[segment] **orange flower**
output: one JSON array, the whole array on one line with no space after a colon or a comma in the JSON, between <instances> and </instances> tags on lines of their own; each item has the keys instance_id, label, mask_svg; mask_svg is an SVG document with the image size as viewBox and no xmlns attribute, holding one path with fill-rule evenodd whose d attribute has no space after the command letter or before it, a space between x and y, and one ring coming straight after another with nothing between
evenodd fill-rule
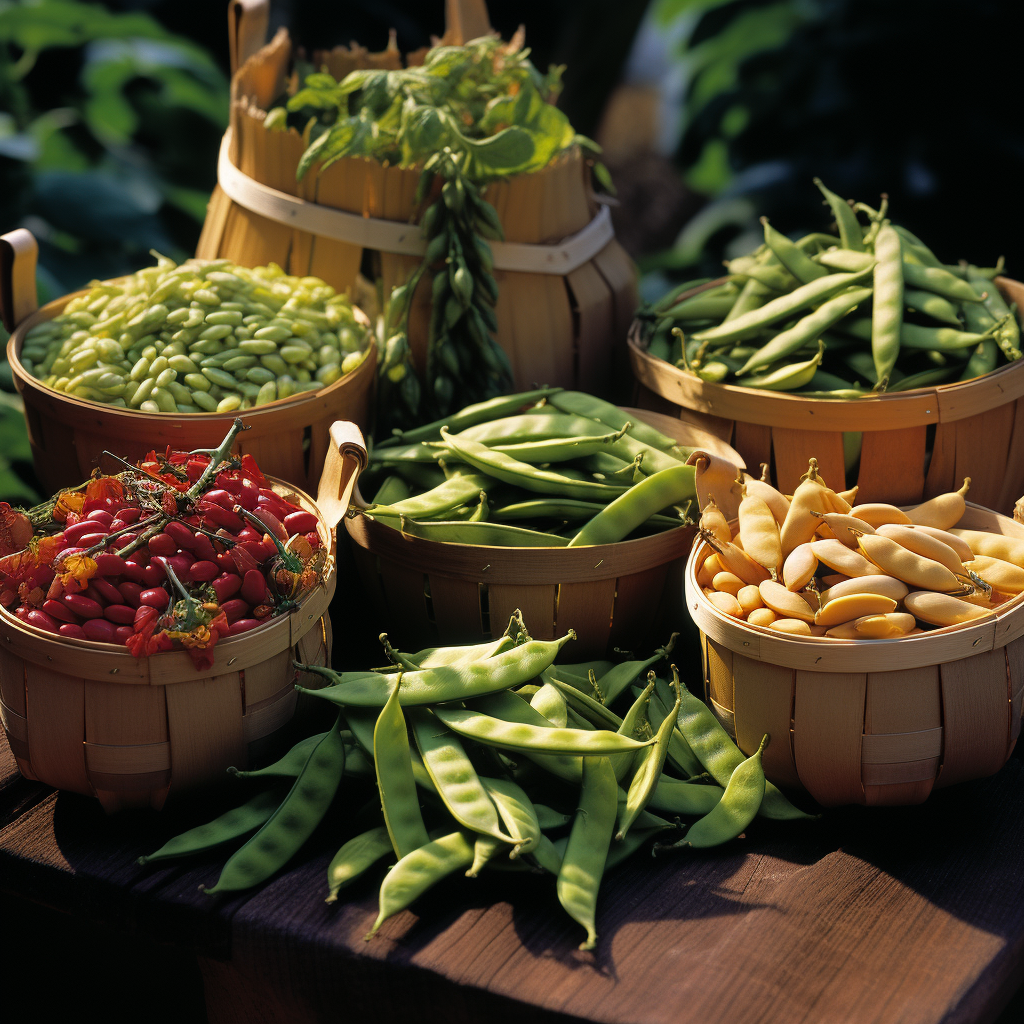
<instances>
[{"instance_id":1,"label":"orange flower","mask_svg":"<svg viewBox=\"0 0 1024 1024\"><path fill-rule=\"evenodd\" d=\"M52 517L56 522L65 522L70 512L80 513L85 505L86 495L81 492L64 491L59 495L53 510Z\"/></svg>"},{"instance_id":2,"label":"orange flower","mask_svg":"<svg viewBox=\"0 0 1024 1024\"><path fill-rule=\"evenodd\" d=\"M80 552L74 552L61 560L57 568L57 574L66 590L73 584L76 585L78 590L85 590L88 585L88 580L94 577L97 571L97 563L89 556Z\"/></svg>"},{"instance_id":3,"label":"orange flower","mask_svg":"<svg viewBox=\"0 0 1024 1024\"><path fill-rule=\"evenodd\" d=\"M62 549L63 543L63 534L34 538L29 543L29 548L35 555L39 565L51 565L56 557Z\"/></svg>"},{"instance_id":4,"label":"orange flower","mask_svg":"<svg viewBox=\"0 0 1024 1024\"><path fill-rule=\"evenodd\" d=\"M27 516L15 510L6 502L0 502L0 556L4 556L20 550L28 544L33 534L33 527Z\"/></svg>"},{"instance_id":5,"label":"orange flower","mask_svg":"<svg viewBox=\"0 0 1024 1024\"><path fill-rule=\"evenodd\" d=\"M102 476L89 481L85 493L85 500L107 499L120 500L124 495L124 489L120 480L115 477L107 476Z\"/></svg>"}]
</instances>

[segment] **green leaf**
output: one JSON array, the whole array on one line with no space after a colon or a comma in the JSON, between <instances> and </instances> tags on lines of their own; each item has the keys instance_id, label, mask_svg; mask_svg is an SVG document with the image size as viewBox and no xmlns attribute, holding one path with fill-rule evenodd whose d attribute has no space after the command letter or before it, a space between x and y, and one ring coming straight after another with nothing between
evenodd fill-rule
<instances>
[{"instance_id":1,"label":"green leaf","mask_svg":"<svg viewBox=\"0 0 1024 1024\"><path fill-rule=\"evenodd\" d=\"M461 137L460 142L468 157L466 172L471 178L477 179L518 173L531 163L536 151L534 140L529 132L516 126L511 126L495 135L479 141Z\"/></svg>"}]
</instances>

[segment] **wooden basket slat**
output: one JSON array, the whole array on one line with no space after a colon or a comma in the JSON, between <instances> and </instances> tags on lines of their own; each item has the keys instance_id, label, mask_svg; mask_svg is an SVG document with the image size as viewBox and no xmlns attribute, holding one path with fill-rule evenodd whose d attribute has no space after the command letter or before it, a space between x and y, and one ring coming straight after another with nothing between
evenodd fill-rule
<instances>
[{"instance_id":1,"label":"wooden basket slat","mask_svg":"<svg viewBox=\"0 0 1024 1024\"><path fill-rule=\"evenodd\" d=\"M796 671L795 677L793 724L794 758L801 783L822 806L863 802L861 752L866 684L866 675L860 673Z\"/></svg>"},{"instance_id":2,"label":"wooden basket slat","mask_svg":"<svg viewBox=\"0 0 1024 1024\"><path fill-rule=\"evenodd\" d=\"M412 646L410 638L417 638L430 634L430 624L425 587L427 577L421 571L407 569L396 562L380 560L380 578L389 615L389 623L394 622L397 636L408 646Z\"/></svg>"},{"instance_id":3,"label":"wooden basket slat","mask_svg":"<svg viewBox=\"0 0 1024 1024\"><path fill-rule=\"evenodd\" d=\"M23 660L7 646L0 644L0 701L12 712L24 718L26 713L25 692L25 666Z\"/></svg>"},{"instance_id":4,"label":"wooden basket slat","mask_svg":"<svg viewBox=\"0 0 1024 1024\"><path fill-rule=\"evenodd\" d=\"M639 303L639 296L636 269L632 259L618 241L613 239L594 257L593 262L611 290L613 297L615 312L613 339L621 339L626 337L636 309Z\"/></svg>"},{"instance_id":5,"label":"wooden basket slat","mask_svg":"<svg viewBox=\"0 0 1024 1024\"><path fill-rule=\"evenodd\" d=\"M762 756L762 761L766 776L778 786L799 786L800 782L793 754L791 729L794 677L794 670L752 660L734 652L733 657L733 710L737 744L748 756L756 750L766 731L771 739Z\"/></svg>"},{"instance_id":6,"label":"wooden basket slat","mask_svg":"<svg viewBox=\"0 0 1024 1024\"><path fill-rule=\"evenodd\" d=\"M294 656L299 663L330 667L331 636L329 616L322 616L319 622L302 636L294 648ZM327 681L317 674L308 672L298 672L297 682L304 687L316 689L327 685Z\"/></svg>"},{"instance_id":7,"label":"wooden basket slat","mask_svg":"<svg viewBox=\"0 0 1024 1024\"><path fill-rule=\"evenodd\" d=\"M787 494L793 494L803 475L807 472L809 459L813 457L817 459L819 472L830 487L841 489L838 485L846 479L842 434L772 427L772 445L777 486Z\"/></svg>"},{"instance_id":8,"label":"wooden basket slat","mask_svg":"<svg viewBox=\"0 0 1024 1024\"><path fill-rule=\"evenodd\" d=\"M292 673L291 666L293 655L292 647L285 647L262 661L246 669L243 681L244 703L244 713L246 714L266 700L279 694L284 682L288 681Z\"/></svg>"},{"instance_id":9,"label":"wooden basket slat","mask_svg":"<svg viewBox=\"0 0 1024 1024\"><path fill-rule=\"evenodd\" d=\"M176 794L213 778L229 763L243 770L248 764L246 745L242 725L242 689L238 672L213 677L183 680L164 688L167 704L169 738L172 745L172 770Z\"/></svg>"},{"instance_id":10,"label":"wooden basket slat","mask_svg":"<svg viewBox=\"0 0 1024 1024\"><path fill-rule=\"evenodd\" d=\"M956 461L954 473L954 486L960 486L966 476L971 478L970 496L973 503L997 509L1006 474L1013 469L1007 461L1013 428L1015 404L1011 402L963 420L957 420Z\"/></svg>"},{"instance_id":11,"label":"wooden basket slat","mask_svg":"<svg viewBox=\"0 0 1024 1024\"><path fill-rule=\"evenodd\" d=\"M94 794L109 814L120 810L149 807L159 810L165 801L170 785L171 771L167 769L144 773L108 773L96 771L89 771Z\"/></svg>"},{"instance_id":12,"label":"wooden basket slat","mask_svg":"<svg viewBox=\"0 0 1024 1024\"><path fill-rule=\"evenodd\" d=\"M171 768L171 746L169 741L141 744L121 744L111 745L86 742L84 744L85 758L90 778L96 773L124 775L140 775L155 772L169 772Z\"/></svg>"},{"instance_id":13,"label":"wooden basket slat","mask_svg":"<svg viewBox=\"0 0 1024 1024\"><path fill-rule=\"evenodd\" d=\"M585 392L600 393L607 379L612 346L607 331L607 324L614 321L615 314L614 297L603 277L592 264L586 263L566 276L566 283L571 297L572 307L576 312L579 341L576 346L577 372L577 387Z\"/></svg>"},{"instance_id":14,"label":"wooden basket slat","mask_svg":"<svg viewBox=\"0 0 1024 1024\"><path fill-rule=\"evenodd\" d=\"M722 705L713 699L710 699L710 705L713 712L730 737L735 738L735 716L733 710Z\"/></svg>"},{"instance_id":15,"label":"wooden basket slat","mask_svg":"<svg viewBox=\"0 0 1024 1024\"><path fill-rule=\"evenodd\" d=\"M86 742L101 745L129 745L159 743L168 741L167 717L163 688L158 686L129 686L113 681L91 681L85 692L85 721L84 738Z\"/></svg>"},{"instance_id":16,"label":"wooden basket slat","mask_svg":"<svg viewBox=\"0 0 1024 1024\"><path fill-rule=\"evenodd\" d=\"M218 252L224 237L226 226L233 206L232 202L219 185L215 185L211 193L200 235L196 248L196 257L201 258L213 258L204 254Z\"/></svg>"},{"instance_id":17,"label":"wooden basket slat","mask_svg":"<svg viewBox=\"0 0 1024 1024\"><path fill-rule=\"evenodd\" d=\"M936 785L942 787L973 778L985 777L995 773L1006 761L1009 726L1009 689L1004 648L982 653L970 659L940 665L944 738L942 766Z\"/></svg>"},{"instance_id":18,"label":"wooden basket slat","mask_svg":"<svg viewBox=\"0 0 1024 1024\"><path fill-rule=\"evenodd\" d=\"M652 617L662 618L659 597L666 592L667 565L653 567L642 572L619 576L615 583L615 601L609 637L609 646L635 652L638 638L648 633ZM669 629L677 624L672 620Z\"/></svg>"},{"instance_id":19,"label":"wooden basket slat","mask_svg":"<svg viewBox=\"0 0 1024 1024\"><path fill-rule=\"evenodd\" d=\"M956 460L956 437L957 433L956 422L936 424L930 457L926 474L924 496L927 499L954 489L954 483Z\"/></svg>"},{"instance_id":20,"label":"wooden basket slat","mask_svg":"<svg viewBox=\"0 0 1024 1024\"><path fill-rule=\"evenodd\" d=\"M329 282L333 280L354 281L359 271L363 251L361 247L338 240L309 235L296 230L293 234L292 252L297 255L304 247L310 255L305 262L308 273ZM366 165L359 161L339 161L318 175L307 174L303 180L302 195L319 203L354 212L359 209L352 197L361 197ZM279 162L292 158L290 154L279 151ZM293 169L297 164L300 153L294 157ZM296 136L296 147L302 144Z\"/></svg>"},{"instance_id":21,"label":"wooden basket slat","mask_svg":"<svg viewBox=\"0 0 1024 1024\"><path fill-rule=\"evenodd\" d=\"M583 584L563 583L558 587L555 633L562 636L571 629L577 634L573 646L593 650L604 650L608 646L615 600L615 578Z\"/></svg>"},{"instance_id":22,"label":"wooden basket slat","mask_svg":"<svg viewBox=\"0 0 1024 1024\"><path fill-rule=\"evenodd\" d=\"M429 582L434 618L439 636L450 638L452 643L465 643L480 642L485 635L481 619L480 596L480 584L438 574L430 574ZM501 632L492 630L496 636Z\"/></svg>"},{"instance_id":23,"label":"wooden basket slat","mask_svg":"<svg viewBox=\"0 0 1024 1024\"><path fill-rule=\"evenodd\" d=\"M916 502L924 492L927 427L922 425L895 430L863 432L857 484L858 488L857 503L863 503L878 501L899 504Z\"/></svg>"},{"instance_id":24,"label":"wooden basket slat","mask_svg":"<svg viewBox=\"0 0 1024 1024\"><path fill-rule=\"evenodd\" d=\"M862 764L884 765L917 760L941 756L943 732L941 727L901 733L864 733L862 737Z\"/></svg>"},{"instance_id":25,"label":"wooden basket slat","mask_svg":"<svg viewBox=\"0 0 1024 1024\"><path fill-rule=\"evenodd\" d=\"M743 458L748 472L755 477L760 477L760 467L764 464L771 465L772 455L772 427L737 420L734 424L733 445Z\"/></svg>"},{"instance_id":26,"label":"wooden basket slat","mask_svg":"<svg viewBox=\"0 0 1024 1024\"><path fill-rule=\"evenodd\" d=\"M537 639L554 639L556 635L555 620L555 608L557 596L556 584L541 585L496 584L487 586L488 610L491 636L498 636L504 631L514 611L520 610L532 636ZM578 643L567 645L566 652L573 648L574 654L578 652ZM582 657L578 660L587 660Z\"/></svg>"},{"instance_id":27,"label":"wooden basket slat","mask_svg":"<svg viewBox=\"0 0 1024 1024\"><path fill-rule=\"evenodd\" d=\"M865 790L865 804L872 806L901 805L923 802L932 789L942 758L937 755L932 757L914 761L890 762L883 764L866 763L862 767L862 778ZM869 798L867 790L872 790Z\"/></svg>"},{"instance_id":28,"label":"wooden basket slat","mask_svg":"<svg viewBox=\"0 0 1024 1024\"><path fill-rule=\"evenodd\" d=\"M733 714L735 703L733 688L733 652L723 645L709 641L707 651L707 694L710 699Z\"/></svg>"},{"instance_id":29,"label":"wooden basket slat","mask_svg":"<svg viewBox=\"0 0 1024 1024\"><path fill-rule=\"evenodd\" d=\"M247 746L273 733L290 721L294 714L298 695L292 683L275 694L247 709L242 718L242 733L244 741Z\"/></svg>"},{"instance_id":30,"label":"wooden basket slat","mask_svg":"<svg viewBox=\"0 0 1024 1024\"><path fill-rule=\"evenodd\" d=\"M28 742L33 774L55 786L80 792L89 792L83 743L85 730L84 692L85 684L82 679L29 663L26 667L26 717L28 724Z\"/></svg>"}]
</instances>

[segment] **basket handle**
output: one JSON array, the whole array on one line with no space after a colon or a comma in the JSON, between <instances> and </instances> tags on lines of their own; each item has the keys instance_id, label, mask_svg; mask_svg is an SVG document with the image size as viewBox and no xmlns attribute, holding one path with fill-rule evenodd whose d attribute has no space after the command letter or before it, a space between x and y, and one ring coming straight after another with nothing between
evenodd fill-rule
<instances>
[{"instance_id":1,"label":"basket handle","mask_svg":"<svg viewBox=\"0 0 1024 1024\"><path fill-rule=\"evenodd\" d=\"M490 24L485 0L446 0L446 30L442 41L448 45L461 45L468 41L490 34L493 30Z\"/></svg>"},{"instance_id":2,"label":"basket handle","mask_svg":"<svg viewBox=\"0 0 1024 1024\"><path fill-rule=\"evenodd\" d=\"M330 444L318 486L317 504L328 525L333 529L345 514L348 508L358 475L367 464L367 452L364 438L358 426L350 421L337 420L330 426Z\"/></svg>"},{"instance_id":3,"label":"basket handle","mask_svg":"<svg viewBox=\"0 0 1024 1024\"><path fill-rule=\"evenodd\" d=\"M707 504L709 497L714 497L716 503L729 521L737 517L740 496L733 488L738 473L741 468L722 456L696 447L687 459L687 464L695 466L695 486L699 508L703 510Z\"/></svg>"},{"instance_id":4,"label":"basket handle","mask_svg":"<svg viewBox=\"0 0 1024 1024\"><path fill-rule=\"evenodd\" d=\"M33 235L27 229L19 228L0 236L0 317L5 328L11 332L38 308L36 285L36 268L38 245Z\"/></svg>"},{"instance_id":5,"label":"basket handle","mask_svg":"<svg viewBox=\"0 0 1024 1024\"><path fill-rule=\"evenodd\" d=\"M228 27L230 62L230 69L232 76L244 62L265 44L269 21L269 0L228 0Z\"/></svg>"}]
</instances>

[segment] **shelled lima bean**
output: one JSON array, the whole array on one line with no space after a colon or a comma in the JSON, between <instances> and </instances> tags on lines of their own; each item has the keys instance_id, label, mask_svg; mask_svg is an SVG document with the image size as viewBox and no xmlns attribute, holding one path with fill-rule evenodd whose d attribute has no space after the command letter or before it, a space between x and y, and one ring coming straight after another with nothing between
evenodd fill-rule
<instances>
[{"instance_id":1,"label":"shelled lima bean","mask_svg":"<svg viewBox=\"0 0 1024 1024\"><path fill-rule=\"evenodd\" d=\"M77 398L150 413L228 412L255 407L332 384L361 364L372 341L365 315L320 278L287 276L276 264L250 269L225 260L176 262L158 255L157 264L122 279L92 283L85 293L71 299L60 314L31 328L18 355L25 370L52 388Z\"/></svg>"}]
</instances>

